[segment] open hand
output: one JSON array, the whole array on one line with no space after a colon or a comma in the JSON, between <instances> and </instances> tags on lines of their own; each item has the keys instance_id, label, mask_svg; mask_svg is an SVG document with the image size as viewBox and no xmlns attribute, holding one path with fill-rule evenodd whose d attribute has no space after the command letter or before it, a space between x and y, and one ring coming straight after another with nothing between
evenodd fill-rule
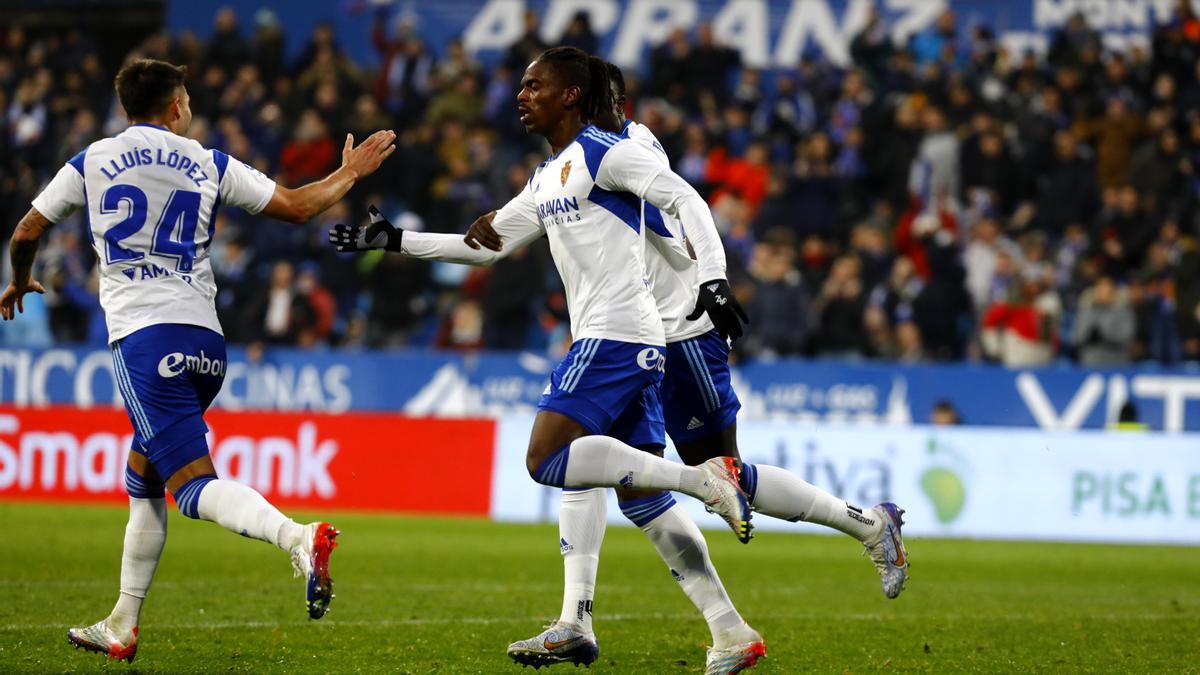
<instances>
[{"instance_id":1,"label":"open hand","mask_svg":"<svg viewBox=\"0 0 1200 675\"><path fill-rule=\"evenodd\" d=\"M475 250L479 250L481 245L493 251L502 251L502 240L492 226L497 211L492 211L474 220L464 237L464 243Z\"/></svg>"},{"instance_id":2,"label":"open hand","mask_svg":"<svg viewBox=\"0 0 1200 675\"><path fill-rule=\"evenodd\" d=\"M23 302L23 297L26 293L33 292L44 294L45 290L41 283L31 278L24 286L17 286L15 282L11 282L0 297L0 316L6 321L14 319L16 313L23 313L24 309Z\"/></svg>"},{"instance_id":3,"label":"open hand","mask_svg":"<svg viewBox=\"0 0 1200 675\"><path fill-rule=\"evenodd\" d=\"M361 178L373 173L387 157L395 151L394 141L397 135L391 130L380 130L371 135L357 147L353 147L354 138L352 134L347 134L343 152L342 166L352 170Z\"/></svg>"}]
</instances>

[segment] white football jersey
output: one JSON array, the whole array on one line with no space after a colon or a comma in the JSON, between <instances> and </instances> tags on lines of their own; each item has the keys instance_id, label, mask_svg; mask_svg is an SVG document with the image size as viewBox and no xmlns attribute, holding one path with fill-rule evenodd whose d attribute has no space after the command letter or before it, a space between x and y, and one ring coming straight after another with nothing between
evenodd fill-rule
<instances>
[{"instance_id":1,"label":"white football jersey","mask_svg":"<svg viewBox=\"0 0 1200 675\"><path fill-rule=\"evenodd\" d=\"M686 320L697 300L699 284L699 267L694 264L683 266L672 262L672 256L677 260L681 250L684 258L690 258L686 251L686 231L678 219L662 212L656 207L643 201L643 221L646 229L647 247L646 266L656 304L664 326L665 338L668 343L678 342L710 332L714 327L706 312L694 321ZM631 120L626 122L622 135L646 145L661 161L664 167L669 168L669 160L662 146L649 128Z\"/></svg>"},{"instance_id":2,"label":"white football jersey","mask_svg":"<svg viewBox=\"0 0 1200 675\"><path fill-rule=\"evenodd\" d=\"M217 150L208 150L197 142L155 125L135 123L117 136L97 141L67 162L32 204L49 222L58 223L78 207L86 208L90 238L99 262L101 306L105 312L110 343L149 325L172 323L197 325L222 333L214 305L216 289L208 254L218 207L228 204L258 214L274 194L275 183L253 168Z\"/></svg>"},{"instance_id":3,"label":"white football jersey","mask_svg":"<svg viewBox=\"0 0 1200 675\"><path fill-rule=\"evenodd\" d=\"M664 346L663 325L646 275L645 246L641 224L641 197L664 166L645 146L589 125L564 150L539 165L521 193L499 210L492 225L510 247L518 248L544 234L548 237L554 262L564 283L573 339L597 338Z\"/></svg>"}]
</instances>

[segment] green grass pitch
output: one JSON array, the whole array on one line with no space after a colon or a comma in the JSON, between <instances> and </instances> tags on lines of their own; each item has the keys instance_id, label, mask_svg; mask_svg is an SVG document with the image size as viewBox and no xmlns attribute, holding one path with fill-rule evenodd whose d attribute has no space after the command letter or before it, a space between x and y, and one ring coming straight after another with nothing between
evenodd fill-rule
<instances>
[{"instance_id":1,"label":"green grass pitch","mask_svg":"<svg viewBox=\"0 0 1200 675\"><path fill-rule=\"evenodd\" d=\"M338 597L325 620L309 621L304 610L302 583L291 578L287 557L267 544L239 538L210 523L188 521L172 509L168 544L142 617L140 653L132 667L69 648L65 628L105 617L116 596L125 513L121 508L0 504L0 519L8 531L0 572L7 591L0 606L0 672L299 672L518 673L504 653L508 642L535 634L560 609L561 567L554 525L505 525L476 520L344 515L331 519L344 531L332 563ZM881 596L875 571L850 539L764 533L745 547L724 530L707 533L714 559L737 606L767 639L769 658L751 673L833 672L1196 672L1200 662L1200 549L929 540L907 542L914 567L907 591L894 602ZM702 673L707 629L638 530L610 526L602 555L595 622L602 653L591 673Z\"/></svg>"}]
</instances>

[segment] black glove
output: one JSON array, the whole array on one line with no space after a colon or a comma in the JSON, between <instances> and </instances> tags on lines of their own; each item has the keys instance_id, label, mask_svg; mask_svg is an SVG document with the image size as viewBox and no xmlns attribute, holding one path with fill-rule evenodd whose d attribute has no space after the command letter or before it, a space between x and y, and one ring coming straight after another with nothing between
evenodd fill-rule
<instances>
[{"instance_id":1,"label":"black glove","mask_svg":"<svg viewBox=\"0 0 1200 675\"><path fill-rule=\"evenodd\" d=\"M725 279L714 279L701 284L696 305L692 313L685 318L690 321L695 321L706 311L714 325L724 338L735 340L743 335L742 323L749 324L749 318L733 294L729 282Z\"/></svg>"},{"instance_id":2,"label":"black glove","mask_svg":"<svg viewBox=\"0 0 1200 675\"><path fill-rule=\"evenodd\" d=\"M364 227L358 225L336 224L329 232L329 242L341 252L350 252L374 249L386 249L390 251L400 252L403 230L395 227L382 215L374 205L369 205L370 224Z\"/></svg>"}]
</instances>

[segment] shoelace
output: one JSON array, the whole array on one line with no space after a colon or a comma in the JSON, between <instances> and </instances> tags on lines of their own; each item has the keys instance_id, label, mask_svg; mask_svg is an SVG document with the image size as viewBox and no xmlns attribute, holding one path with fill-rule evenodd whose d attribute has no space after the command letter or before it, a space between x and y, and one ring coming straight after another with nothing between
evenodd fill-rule
<instances>
[{"instance_id":1,"label":"shoelace","mask_svg":"<svg viewBox=\"0 0 1200 675\"><path fill-rule=\"evenodd\" d=\"M889 566L886 557L886 553L883 549L882 540L874 545L880 548L880 556L877 558L872 550L873 546L868 544L864 544L864 550L863 554L869 557L881 575L889 573Z\"/></svg>"}]
</instances>

